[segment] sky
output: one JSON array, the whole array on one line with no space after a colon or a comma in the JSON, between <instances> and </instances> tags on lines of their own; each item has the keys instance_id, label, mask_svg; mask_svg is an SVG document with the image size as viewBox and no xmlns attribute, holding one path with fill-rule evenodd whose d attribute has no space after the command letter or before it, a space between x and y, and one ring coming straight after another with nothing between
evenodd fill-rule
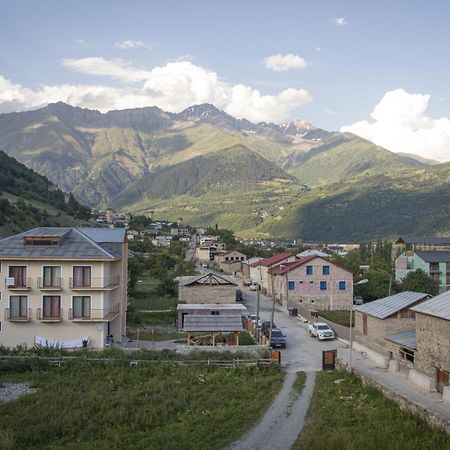
<instances>
[{"instance_id":1,"label":"sky","mask_svg":"<svg viewBox=\"0 0 450 450\"><path fill-rule=\"evenodd\" d=\"M343 0L289 1L247 0L219 2L208 1L68 0L41 1L3 0L0 4L0 113L33 109L58 101L102 111L156 105L167 111L178 112L193 104L212 103L235 117L279 123L294 119L306 120L321 128L353 132L393 151L407 152L442 161L450 161L450 26L450 2L446 0Z\"/></svg>"}]
</instances>

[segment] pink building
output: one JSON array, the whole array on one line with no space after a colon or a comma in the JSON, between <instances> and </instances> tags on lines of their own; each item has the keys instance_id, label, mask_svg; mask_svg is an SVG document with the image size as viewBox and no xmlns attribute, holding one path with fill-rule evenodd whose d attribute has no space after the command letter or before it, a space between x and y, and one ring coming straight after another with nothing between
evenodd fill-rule
<instances>
[{"instance_id":1,"label":"pink building","mask_svg":"<svg viewBox=\"0 0 450 450\"><path fill-rule=\"evenodd\" d=\"M286 308L302 305L311 309L328 309L332 310L343 309L349 309L353 300L353 273L345 268L319 256L312 255L292 262L283 263L269 270L272 280L275 298Z\"/></svg>"}]
</instances>

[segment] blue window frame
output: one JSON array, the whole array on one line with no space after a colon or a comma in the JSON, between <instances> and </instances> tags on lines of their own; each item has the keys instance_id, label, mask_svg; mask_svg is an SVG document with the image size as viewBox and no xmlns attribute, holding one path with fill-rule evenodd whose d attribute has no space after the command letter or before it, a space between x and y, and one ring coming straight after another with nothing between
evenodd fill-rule
<instances>
[{"instance_id":1,"label":"blue window frame","mask_svg":"<svg viewBox=\"0 0 450 450\"><path fill-rule=\"evenodd\" d=\"M313 266L309 265L307 265L306 268L306 275L313 275Z\"/></svg>"},{"instance_id":2,"label":"blue window frame","mask_svg":"<svg viewBox=\"0 0 450 450\"><path fill-rule=\"evenodd\" d=\"M346 281L339 281L339 290L346 290Z\"/></svg>"},{"instance_id":3,"label":"blue window frame","mask_svg":"<svg viewBox=\"0 0 450 450\"><path fill-rule=\"evenodd\" d=\"M330 266L324 266L322 267L323 271L323 275L329 275L330 273Z\"/></svg>"},{"instance_id":4,"label":"blue window frame","mask_svg":"<svg viewBox=\"0 0 450 450\"><path fill-rule=\"evenodd\" d=\"M320 281L320 290L327 290L327 282L325 281Z\"/></svg>"},{"instance_id":5,"label":"blue window frame","mask_svg":"<svg viewBox=\"0 0 450 450\"><path fill-rule=\"evenodd\" d=\"M294 290L295 288L295 281L288 281L288 290Z\"/></svg>"}]
</instances>

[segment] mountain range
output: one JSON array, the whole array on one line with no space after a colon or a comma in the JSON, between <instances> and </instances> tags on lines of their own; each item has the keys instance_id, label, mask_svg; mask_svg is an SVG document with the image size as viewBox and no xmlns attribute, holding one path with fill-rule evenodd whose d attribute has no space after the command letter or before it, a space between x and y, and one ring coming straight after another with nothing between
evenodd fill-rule
<instances>
[{"instance_id":1,"label":"mountain range","mask_svg":"<svg viewBox=\"0 0 450 450\"><path fill-rule=\"evenodd\" d=\"M93 207L110 207L142 213L154 210L157 216L171 218L181 217L193 224L216 224L233 229L244 236L267 236L300 237L308 240L350 240L365 237L385 237L404 232L400 222L395 230L386 225L353 230L355 216L362 210L359 203L370 185L370 191L365 205L376 200L384 204L390 198L402 198L403 186L408 185L408 199L420 188L409 186L411 178L434 180L440 187L446 182L447 166L406 154L396 154L352 134L326 131L300 120L283 124L253 123L244 119L237 119L209 104L195 105L177 114L167 113L156 107L142 108L101 113L56 102L38 110L0 115L0 148L65 191L71 191L80 202ZM429 221L428 233L445 232L444 222L433 224ZM312 219L329 225L324 228L310 223ZM421 213L412 210L405 213L414 217ZM433 182L429 181L428 192L433 192Z\"/></svg>"}]
</instances>

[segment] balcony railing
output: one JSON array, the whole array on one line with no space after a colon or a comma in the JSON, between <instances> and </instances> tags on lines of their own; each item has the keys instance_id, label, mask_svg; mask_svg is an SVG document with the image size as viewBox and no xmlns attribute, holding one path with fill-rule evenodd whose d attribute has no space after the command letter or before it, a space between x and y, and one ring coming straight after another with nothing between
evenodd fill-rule
<instances>
[{"instance_id":1,"label":"balcony railing","mask_svg":"<svg viewBox=\"0 0 450 450\"><path fill-rule=\"evenodd\" d=\"M111 308L101 309L90 309L89 311L85 311L81 314L76 313L72 308L68 310L68 316L69 320L81 322L107 322L113 320L119 314L120 308L119 303Z\"/></svg>"},{"instance_id":2,"label":"balcony railing","mask_svg":"<svg viewBox=\"0 0 450 450\"><path fill-rule=\"evenodd\" d=\"M24 290L30 290L32 286L32 279L30 278L24 278L6 277L5 280L5 286L7 289Z\"/></svg>"},{"instance_id":3,"label":"balcony railing","mask_svg":"<svg viewBox=\"0 0 450 450\"><path fill-rule=\"evenodd\" d=\"M63 279L61 278L57 278L52 280L48 280L40 276L37 280L37 285L38 289L43 290L61 290L63 287Z\"/></svg>"},{"instance_id":4,"label":"balcony railing","mask_svg":"<svg viewBox=\"0 0 450 450\"><path fill-rule=\"evenodd\" d=\"M36 311L36 318L38 321L47 322L60 322L62 319L63 311L64 310L60 309L57 311L48 312L43 310L42 308L38 308Z\"/></svg>"},{"instance_id":5,"label":"balcony railing","mask_svg":"<svg viewBox=\"0 0 450 450\"><path fill-rule=\"evenodd\" d=\"M116 277L96 278L83 279L81 278L70 278L70 288L73 290L86 290L101 289L110 290L114 289L118 287L120 283L120 276L115 276Z\"/></svg>"},{"instance_id":6,"label":"balcony railing","mask_svg":"<svg viewBox=\"0 0 450 450\"><path fill-rule=\"evenodd\" d=\"M22 309L10 308L5 308L4 312L5 314L5 320L9 321L20 322L27 322L31 320L31 308Z\"/></svg>"}]
</instances>

